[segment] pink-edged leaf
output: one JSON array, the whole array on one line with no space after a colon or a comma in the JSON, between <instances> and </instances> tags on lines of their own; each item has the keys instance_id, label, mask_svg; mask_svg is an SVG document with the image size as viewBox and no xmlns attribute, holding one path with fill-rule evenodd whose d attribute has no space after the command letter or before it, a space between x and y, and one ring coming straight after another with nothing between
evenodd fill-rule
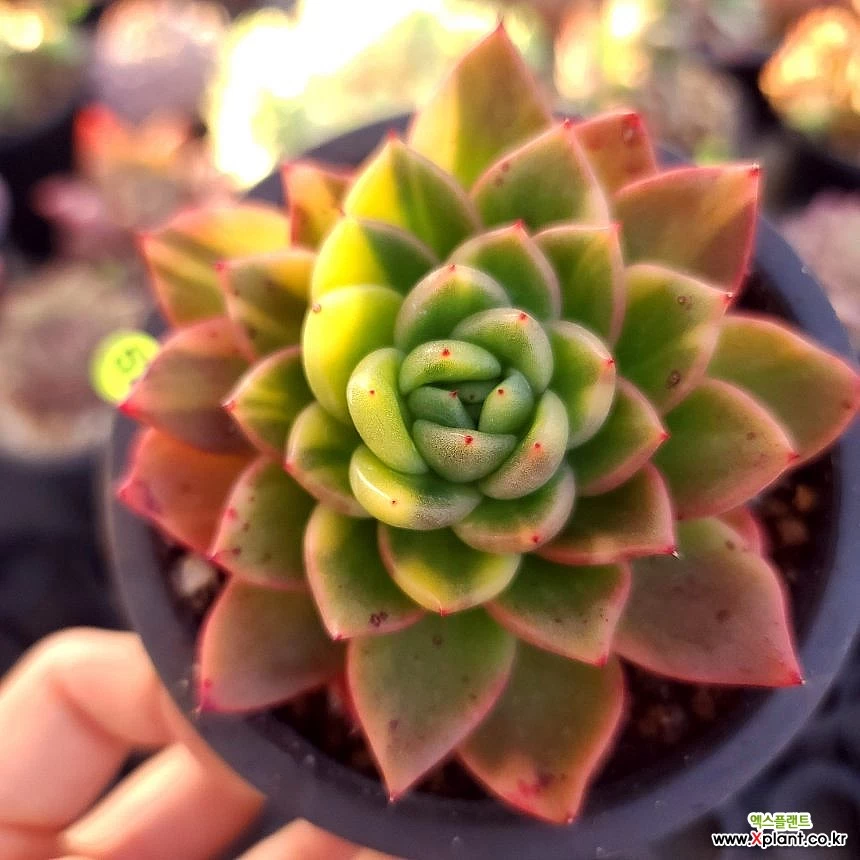
<instances>
[{"instance_id":1,"label":"pink-edged leaf","mask_svg":"<svg viewBox=\"0 0 860 860\"><path fill-rule=\"evenodd\" d=\"M140 434L131 453L129 469L117 491L118 497L139 514L151 520L174 539L200 554L207 554L231 489L250 461L248 454L215 454L198 450L153 429L147 429Z\"/></svg>"},{"instance_id":2,"label":"pink-edged leaf","mask_svg":"<svg viewBox=\"0 0 860 860\"><path fill-rule=\"evenodd\" d=\"M533 816L555 823L571 823L580 810L588 785L611 747L623 713L624 697L623 673L617 659L602 667L588 666L520 643L509 684L488 717L460 748L459 753L464 764L489 790L507 803Z\"/></svg>"},{"instance_id":3,"label":"pink-edged leaf","mask_svg":"<svg viewBox=\"0 0 860 860\"><path fill-rule=\"evenodd\" d=\"M352 455L362 441L352 426L337 421L317 403L311 403L295 419L287 441L285 461L285 468L305 490L325 505L341 513L355 517L366 517L367 513L355 498L350 487L349 470Z\"/></svg>"},{"instance_id":4,"label":"pink-edged leaf","mask_svg":"<svg viewBox=\"0 0 860 860\"><path fill-rule=\"evenodd\" d=\"M313 398L305 380L301 361L300 348L296 346L279 351L253 366L239 381L224 403L224 407L232 416L248 440L263 453L279 459L284 455L288 432L296 416Z\"/></svg>"},{"instance_id":5,"label":"pink-edged leaf","mask_svg":"<svg viewBox=\"0 0 860 860\"><path fill-rule=\"evenodd\" d=\"M351 181L350 173L339 168L303 160L284 164L281 174L289 212L291 242L295 245L316 249L341 216L341 203Z\"/></svg>"},{"instance_id":6,"label":"pink-edged leaf","mask_svg":"<svg viewBox=\"0 0 860 860\"><path fill-rule=\"evenodd\" d=\"M202 450L224 453L245 450L247 444L235 422L222 406L224 399L247 369L248 363L240 349L231 323L222 317L195 324L170 335L153 361L135 384L130 394L120 407L125 414Z\"/></svg>"},{"instance_id":7,"label":"pink-edged leaf","mask_svg":"<svg viewBox=\"0 0 860 860\"><path fill-rule=\"evenodd\" d=\"M535 236L535 241L551 262L559 280L562 304L562 318L581 324L610 344L614 343L621 330L626 299L624 268L617 225L598 227L564 224L543 230Z\"/></svg>"},{"instance_id":8,"label":"pink-edged leaf","mask_svg":"<svg viewBox=\"0 0 860 860\"><path fill-rule=\"evenodd\" d=\"M479 608L445 617L430 615L404 630L384 637L366 637L350 641L347 658L347 679L358 717L392 799L399 797L430 769L443 760L479 725L499 697L508 680L516 648L515 640Z\"/></svg>"},{"instance_id":9,"label":"pink-edged leaf","mask_svg":"<svg viewBox=\"0 0 860 860\"><path fill-rule=\"evenodd\" d=\"M379 634L386 635L404 628L417 621L423 613L422 609L406 596L391 579L380 557L376 521L350 518L319 504L312 514L305 533L304 552L308 580L324 624L332 638L340 639Z\"/></svg>"},{"instance_id":10,"label":"pink-edged leaf","mask_svg":"<svg viewBox=\"0 0 860 860\"><path fill-rule=\"evenodd\" d=\"M676 549L674 513L666 484L658 471L652 465L647 465L622 485L607 493L579 499L573 514L556 538L538 551L541 556L561 564L576 565L608 564L640 556L671 553Z\"/></svg>"},{"instance_id":11,"label":"pink-edged leaf","mask_svg":"<svg viewBox=\"0 0 860 860\"><path fill-rule=\"evenodd\" d=\"M763 526L748 506L740 506L724 513L718 518L737 532L744 540L751 551L760 555L767 555L769 551L769 542Z\"/></svg>"},{"instance_id":12,"label":"pink-edged leaf","mask_svg":"<svg viewBox=\"0 0 860 860\"><path fill-rule=\"evenodd\" d=\"M379 545L385 565L395 582L421 606L444 615L465 610L484 603L494 597L507 587L516 573L520 562L520 556L513 554L488 553L477 550L464 543L449 528L426 532L391 528L381 524L379 532Z\"/></svg>"},{"instance_id":13,"label":"pink-edged leaf","mask_svg":"<svg viewBox=\"0 0 860 860\"><path fill-rule=\"evenodd\" d=\"M460 60L429 102L416 116L409 132L409 142L419 152L431 159L469 188L482 171L503 152L522 142L551 124L551 112L531 73L501 24L496 30L475 46Z\"/></svg>"},{"instance_id":14,"label":"pink-edged leaf","mask_svg":"<svg viewBox=\"0 0 860 860\"><path fill-rule=\"evenodd\" d=\"M751 396L735 386L719 380L706 380L678 406L664 416L670 438L655 453L654 462L664 474L680 519L717 515L746 502L775 480L797 459L791 440L772 415Z\"/></svg>"},{"instance_id":15,"label":"pink-edged leaf","mask_svg":"<svg viewBox=\"0 0 860 860\"><path fill-rule=\"evenodd\" d=\"M668 437L658 414L647 398L634 385L619 377L615 398L608 416L596 435L584 444L573 449L567 456L576 476L580 495L598 495L612 490L621 485L646 464L657 449Z\"/></svg>"},{"instance_id":16,"label":"pink-edged leaf","mask_svg":"<svg viewBox=\"0 0 860 860\"><path fill-rule=\"evenodd\" d=\"M681 523L678 529L680 558L654 558L638 560L633 565L633 587L616 635L615 646L619 655L657 673L693 683L741 684L745 686L786 686L802 682L789 625L786 597L777 572L761 557L747 547L742 537L722 521L711 518Z\"/></svg>"},{"instance_id":17,"label":"pink-edged leaf","mask_svg":"<svg viewBox=\"0 0 860 860\"><path fill-rule=\"evenodd\" d=\"M575 133L585 152L587 158L603 188L610 194L631 183L655 174L658 168L653 146L642 119L637 113L628 111L618 111L605 113L575 125Z\"/></svg>"},{"instance_id":18,"label":"pink-edged leaf","mask_svg":"<svg viewBox=\"0 0 860 860\"><path fill-rule=\"evenodd\" d=\"M162 229L140 237L140 250L149 268L156 296L165 316L172 325L180 326L225 313L225 303L215 270L215 264L222 260L277 251L286 247L289 240L289 229L286 216L278 209L254 203L242 203L231 206L209 207L179 213Z\"/></svg>"},{"instance_id":19,"label":"pink-edged leaf","mask_svg":"<svg viewBox=\"0 0 860 860\"><path fill-rule=\"evenodd\" d=\"M725 293L698 281L659 266L640 264L629 268L626 273L628 289L627 309L622 330L615 349L620 372L643 392L661 413L677 405L701 381L718 339L720 322L724 316L727 305Z\"/></svg>"},{"instance_id":20,"label":"pink-edged leaf","mask_svg":"<svg viewBox=\"0 0 860 860\"><path fill-rule=\"evenodd\" d=\"M278 350L298 343L307 303L315 255L306 249L292 248L274 253L226 261L218 266L227 303L227 310L251 357L262 357Z\"/></svg>"},{"instance_id":21,"label":"pink-edged leaf","mask_svg":"<svg viewBox=\"0 0 860 860\"><path fill-rule=\"evenodd\" d=\"M515 635L535 646L574 660L596 665L604 665L608 660L614 631L630 589L630 570L626 564L578 567L556 564L533 554L525 557L519 573L510 587L486 607L496 620Z\"/></svg>"},{"instance_id":22,"label":"pink-edged leaf","mask_svg":"<svg viewBox=\"0 0 860 860\"><path fill-rule=\"evenodd\" d=\"M615 214L622 224L625 256L629 263L644 262L663 264L704 280L729 293L735 293L740 289L752 253L761 172L757 166L730 165L728 166L684 167L662 172L626 186L617 195L614 202Z\"/></svg>"},{"instance_id":23,"label":"pink-edged leaf","mask_svg":"<svg viewBox=\"0 0 860 860\"><path fill-rule=\"evenodd\" d=\"M315 501L283 470L282 464L263 457L250 466L238 479L231 492L209 553L211 559L239 579L262 586L295 590L307 590L302 553L303 533Z\"/></svg>"},{"instance_id":24,"label":"pink-edged leaf","mask_svg":"<svg viewBox=\"0 0 860 860\"><path fill-rule=\"evenodd\" d=\"M860 374L846 361L814 344L776 321L745 315L730 315L724 322L713 359L708 369L709 375L734 383L747 391L768 408L789 433L801 462L808 460L829 446L845 429L855 416L860 405Z\"/></svg>"},{"instance_id":25,"label":"pink-edged leaf","mask_svg":"<svg viewBox=\"0 0 860 860\"><path fill-rule=\"evenodd\" d=\"M506 154L483 173L472 188L471 195L485 225L492 226L521 221L531 230L538 230L548 225L566 221L585 223L605 223L608 219L608 208L602 192L575 136L570 121L565 121L534 138L516 150Z\"/></svg>"},{"instance_id":26,"label":"pink-edged leaf","mask_svg":"<svg viewBox=\"0 0 860 860\"><path fill-rule=\"evenodd\" d=\"M242 712L258 710L282 703L331 680L343 669L344 648L329 639L322 627L311 597L307 594L261 587L234 579L230 581L218 598L204 624L199 644L198 699L201 709L222 712Z\"/></svg>"}]
</instances>

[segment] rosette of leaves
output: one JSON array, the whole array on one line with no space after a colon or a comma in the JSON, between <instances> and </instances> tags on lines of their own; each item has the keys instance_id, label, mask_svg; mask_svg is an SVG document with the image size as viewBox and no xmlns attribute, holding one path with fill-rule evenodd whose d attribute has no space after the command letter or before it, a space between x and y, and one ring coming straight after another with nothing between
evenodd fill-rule
<instances>
[{"instance_id":1,"label":"rosette of leaves","mask_svg":"<svg viewBox=\"0 0 860 860\"><path fill-rule=\"evenodd\" d=\"M851 367L777 322L730 310L749 266L760 171L748 165L660 170L639 117L618 112L579 123L555 122L502 28L468 53L413 123L406 140L389 137L354 175L303 162L285 169L288 214L253 204L185 214L142 242L162 308L175 329L123 408L145 424L119 495L172 538L217 562L230 576L205 625L198 650L200 706L226 712L262 709L345 677L349 710L364 733L393 799L452 754L502 801L549 822L571 821L623 717L622 659L687 682L782 686L801 682L779 577L762 553L761 532L745 503L788 470L821 452L845 428L858 407L858 377Z\"/></svg>"}]
</instances>

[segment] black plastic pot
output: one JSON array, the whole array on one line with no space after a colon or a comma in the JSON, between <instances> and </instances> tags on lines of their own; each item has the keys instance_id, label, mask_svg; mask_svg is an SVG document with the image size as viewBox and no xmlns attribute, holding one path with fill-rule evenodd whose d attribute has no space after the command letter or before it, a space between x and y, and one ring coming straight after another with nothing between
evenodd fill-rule
<instances>
[{"instance_id":1,"label":"black plastic pot","mask_svg":"<svg viewBox=\"0 0 860 860\"><path fill-rule=\"evenodd\" d=\"M710 735L674 751L656 768L594 786L582 817L570 827L557 827L520 817L492 801L460 801L416 793L391 807L380 784L336 763L284 723L267 713L246 717L195 713L193 687L194 631L177 607L159 567L158 539L147 525L113 500L112 485L123 472L135 427L129 420L118 418L107 458L106 510L113 567L131 618L168 689L216 752L269 797L268 824L274 826L300 816L355 842L415 860L505 860L564 860L609 856L621 850L644 845L674 831L721 803L768 765L806 723L832 683L848 651L860 617L860 591L855 574L860 551L860 425L848 433L830 456L833 469L830 527L820 532L823 574L804 594L797 615L801 658L808 678L805 687L770 692L744 691L741 705ZM848 355L849 343L822 291L785 242L765 223L760 223L754 269L775 287L774 303L810 335L837 352ZM403 120L366 127L316 149L311 156L329 162L355 164L369 153L390 125L404 126ZM272 200L281 199L276 179L258 188L258 196Z\"/></svg>"}]
</instances>

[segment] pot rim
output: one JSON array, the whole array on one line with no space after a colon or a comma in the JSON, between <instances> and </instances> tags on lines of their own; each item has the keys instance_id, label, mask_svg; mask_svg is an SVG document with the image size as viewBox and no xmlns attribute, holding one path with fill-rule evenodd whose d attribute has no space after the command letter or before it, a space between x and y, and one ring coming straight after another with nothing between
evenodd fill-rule
<instances>
[{"instance_id":1,"label":"pot rim","mask_svg":"<svg viewBox=\"0 0 860 860\"><path fill-rule=\"evenodd\" d=\"M799 649L807 677L804 687L746 693L744 713L732 719L729 732L696 746L681 766L646 783L636 774L594 792L579 820L563 828L516 815L495 801L461 801L414 793L391 807L380 784L327 757L285 723L278 722L276 739L267 713L241 717L196 712L193 678L194 634L180 619L163 575L152 575L159 568L150 527L115 500L112 487L122 474L136 426L129 418L117 415L106 455L105 512L112 570L127 611L167 689L212 748L270 799L267 825L272 829L299 816L354 842L416 860L445 858L547 860L602 856L664 837L709 811L746 784L788 745L823 699L849 651L860 618L860 596L854 570L860 549L860 422L856 422L833 450L835 537L830 572ZM759 218L754 265L772 284L800 328L832 350L851 359L849 341L821 288L788 245L765 220ZM312 150L307 157L330 163L354 163L369 152L390 127L404 128L405 116L360 127Z\"/></svg>"}]
</instances>

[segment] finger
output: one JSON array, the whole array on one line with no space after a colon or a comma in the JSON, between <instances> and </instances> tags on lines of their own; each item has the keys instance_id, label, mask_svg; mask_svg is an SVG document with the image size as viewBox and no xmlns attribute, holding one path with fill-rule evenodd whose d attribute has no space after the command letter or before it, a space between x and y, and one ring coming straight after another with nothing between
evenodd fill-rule
<instances>
[{"instance_id":1,"label":"finger","mask_svg":"<svg viewBox=\"0 0 860 860\"><path fill-rule=\"evenodd\" d=\"M239 860L397 860L397 858L355 845L326 832L304 820L297 820L278 831L243 854Z\"/></svg>"},{"instance_id":2,"label":"finger","mask_svg":"<svg viewBox=\"0 0 860 860\"><path fill-rule=\"evenodd\" d=\"M90 806L113 777L133 747L160 745L169 742L176 732L176 721L165 709L166 697L138 638L132 634L80 629L53 635L30 651L0 685L0 822L8 827L62 829Z\"/></svg>"},{"instance_id":3,"label":"finger","mask_svg":"<svg viewBox=\"0 0 860 860\"><path fill-rule=\"evenodd\" d=\"M57 837L53 831L45 831L8 827L0 825L0 857L4 860L44 860L44 858L57 856L59 849Z\"/></svg>"},{"instance_id":4,"label":"finger","mask_svg":"<svg viewBox=\"0 0 860 860\"><path fill-rule=\"evenodd\" d=\"M203 762L182 744L176 744L162 751L142 765L82 819L66 831L63 844L66 852L93 858L116 860L160 860L171 857L193 860L211 858L241 834L259 813L264 801L262 796L221 763Z\"/></svg>"}]
</instances>

